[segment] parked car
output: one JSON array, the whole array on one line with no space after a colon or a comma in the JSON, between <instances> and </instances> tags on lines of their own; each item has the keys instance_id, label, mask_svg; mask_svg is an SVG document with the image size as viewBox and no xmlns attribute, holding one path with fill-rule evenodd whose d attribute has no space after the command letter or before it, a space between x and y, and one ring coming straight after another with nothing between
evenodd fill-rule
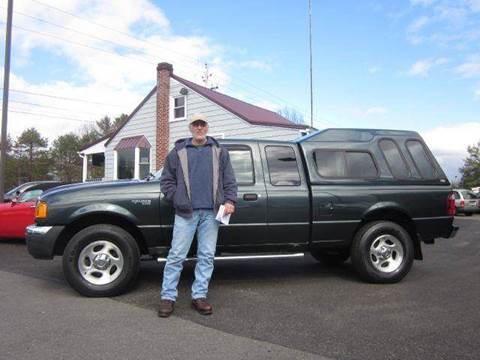
<instances>
[{"instance_id":1,"label":"parked car","mask_svg":"<svg viewBox=\"0 0 480 360\"><path fill-rule=\"evenodd\" d=\"M0 203L0 238L25 238L25 230L27 226L35 222L35 202L42 193L54 187L59 184L64 184L59 182L49 182L47 183L37 184L28 188L19 195L15 197L9 202Z\"/></svg>"},{"instance_id":2,"label":"parked car","mask_svg":"<svg viewBox=\"0 0 480 360\"><path fill-rule=\"evenodd\" d=\"M458 228L453 225L455 206L449 181L422 139L416 132L404 131L352 129L328 129L293 141L241 140L220 140L229 152L238 185L236 211L229 224L220 226L217 248L218 255L228 256L245 254L310 252L314 258L324 263L340 263L351 257L353 267L364 280L376 283L392 283L400 281L409 271L415 259L422 259L421 242L432 244L435 238L453 238ZM69 285L85 296L112 296L126 291L134 282L139 269L140 255L149 255L154 259L166 256L171 242L174 214L172 206L161 193L158 174L148 181L87 184L55 190L40 197L36 210L36 224L27 228L27 249L34 258L49 259L62 254L64 273Z\"/></svg>"},{"instance_id":3,"label":"parked car","mask_svg":"<svg viewBox=\"0 0 480 360\"><path fill-rule=\"evenodd\" d=\"M10 202L14 198L19 196L23 194L24 192L37 189L46 190L55 186L64 184L63 182L57 181L35 181L31 182L24 183L10 190L4 194L4 202Z\"/></svg>"},{"instance_id":4,"label":"parked car","mask_svg":"<svg viewBox=\"0 0 480 360\"><path fill-rule=\"evenodd\" d=\"M465 214L465 216L471 216L475 213L480 213L480 198L475 193L470 190L466 189L453 189L453 195L455 202L456 212Z\"/></svg>"}]
</instances>

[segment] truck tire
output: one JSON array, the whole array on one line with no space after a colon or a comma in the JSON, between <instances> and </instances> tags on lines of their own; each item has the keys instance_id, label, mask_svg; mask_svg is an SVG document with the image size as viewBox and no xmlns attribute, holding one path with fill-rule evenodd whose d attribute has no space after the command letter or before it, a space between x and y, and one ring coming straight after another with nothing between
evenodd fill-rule
<instances>
[{"instance_id":1,"label":"truck tire","mask_svg":"<svg viewBox=\"0 0 480 360\"><path fill-rule=\"evenodd\" d=\"M400 281L410 270L414 259L414 249L412 239L406 230L401 226L396 223L388 221L376 221L365 225L359 230L355 236L352 246L351 251L352 264L359 275L363 280L373 283L395 283Z\"/></svg>"},{"instance_id":2,"label":"truck tire","mask_svg":"<svg viewBox=\"0 0 480 360\"><path fill-rule=\"evenodd\" d=\"M320 249L316 250L311 250L311 256L321 263L328 266L333 266L338 265L346 261L350 257L350 253L349 249Z\"/></svg>"},{"instance_id":3,"label":"truck tire","mask_svg":"<svg viewBox=\"0 0 480 360\"><path fill-rule=\"evenodd\" d=\"M74 289L84 296L93 297L102 297L115 296L124 292L132 285L138 274L140 253L138 245L130 233L117 226L104 224L90 226L76 233L67 244L63 256L63 269L66 280Z\"/></svg>"}]
</instances>

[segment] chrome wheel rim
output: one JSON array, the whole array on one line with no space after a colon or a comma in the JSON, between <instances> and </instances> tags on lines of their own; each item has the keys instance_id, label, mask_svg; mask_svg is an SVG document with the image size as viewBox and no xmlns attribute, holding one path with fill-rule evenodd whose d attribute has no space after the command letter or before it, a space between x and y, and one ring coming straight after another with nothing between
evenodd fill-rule
<instances>
[{"instance_id":1,"label":"chrome wheel rim","mask_svg":"<svg viewBox=\"0 0 480 360\"><path fill-rule=\"evenodd\" d=\"M78 269L83 279L94 285L106 285L116 280L122 272L124 265L124 257L118 246L111 242L106 240L99 240L87 245L81 252L78 259Z\"/></svg>"},{"instance_id":2,"label":"chrome wheel rim","mask_svg":"<svg viewBox=\"0 0 480 360\"><path fill-rule=\"evenodd\" d=\"M402 264L404 257L404 248L400 240L394 236L389 234L378 236L371 244L369 254L370 260L375 269L383 273L389 273L397 270Z\"/></svg>"}]
</instances>

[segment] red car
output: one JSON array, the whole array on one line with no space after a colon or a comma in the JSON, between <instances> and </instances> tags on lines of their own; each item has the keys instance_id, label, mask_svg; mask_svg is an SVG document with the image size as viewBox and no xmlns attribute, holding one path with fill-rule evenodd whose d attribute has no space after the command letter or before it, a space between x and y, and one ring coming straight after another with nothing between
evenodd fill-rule
<instances>
[{"instance_id":1,"label":"red car","mask_svg":"<svg viewBox=\"0 0 480 360\"><path fill-rule=\"evenodd\" d=\"M29 225L34 223L35 202L40 195L46 190L46 186L44 185L27 190L11 202L5 203L0 203L0 238L25 238L25 228ZM51 188L55 186L61 185L61 183L52 183L51 186L47 186L47 188Z\"/></svg>"}]
</instances>

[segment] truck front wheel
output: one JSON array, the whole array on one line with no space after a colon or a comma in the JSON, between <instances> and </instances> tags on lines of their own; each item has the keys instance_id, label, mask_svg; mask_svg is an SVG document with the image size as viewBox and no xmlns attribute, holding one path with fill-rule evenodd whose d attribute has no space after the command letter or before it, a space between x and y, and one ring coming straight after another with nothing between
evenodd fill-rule
<instances>
[{"instance_id":1,"label":"truck front wheel","mask_svg":"<svg viewBox=\"0 0 480 360\"><path fill-rule=\"evenodd\" d=\"M106 224L88 226L74 235L67 245L63 257L63 268L67 282L77 291L84 296L95 297L114 296L125 292L135 280L139 270L140 251L136 242L132 235L120 227Z\"/></svg>"},{"instance_id":2,"label":"truck front wheel","mask_svg":"<svg viewBox=\"0 0 480 360\"><path fill-rule=\"evenodd\" d=\"M409 271L413 263L414 255L414 249L412 239L406 230L401 226L396 223L388 221L376 221L365 225L357 232L352 245L351 252L352 264L362 279L369 282L376 283L394 283L400 281Z\"/></svg>"}]
</instances>

